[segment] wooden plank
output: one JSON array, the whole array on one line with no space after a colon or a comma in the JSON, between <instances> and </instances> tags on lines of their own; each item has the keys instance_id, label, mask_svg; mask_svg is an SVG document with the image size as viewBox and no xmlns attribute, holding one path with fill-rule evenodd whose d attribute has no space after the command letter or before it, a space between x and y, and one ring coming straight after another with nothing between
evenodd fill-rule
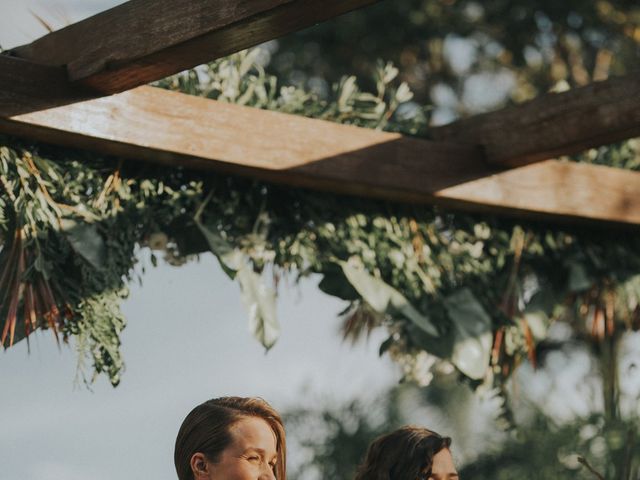
<instances>
[{"instance_id":1,"label":"wooden plank","mask_svg":"<svg viewBox=\"0 0 640 480\"><path fill-rule=\"evenodd\" d=\"M505 172L487 165L480 148L469 146L434 142L388 133L222 103L150 87L142 87L122 94L16 116L0 121L0 131L51 143L83 148L130 158L251 176L290 185L395 200L436 204L456 208L560 221L573 220L640 225L640 173L587 165L550 161Z\"/></svg>"},{"instance_id":2,"label":"wooden plank","mask_svg":"<svg viewBox=\"0 0 640 480\"><path fill-rule=\"evenodd\" d=\"M436 193L437 197L445 198L450 206L478 204L481 212L492 208L503 209L508 206L510 215L529 215L532 203L535 203L535 218L543 218L549 215L566 219L604 219L614 222L640 225L640 173L632 171L596 165L554 160L546 160L443 189Z\"/></svg>"},{"instance_id":3,"label":"wooden plank","mask_svg":"<svg viewBox=\"0 0 640 480\"><path fill-rule=\"evenodd\" d=\"M640 73L596 83L590 86L559 94L549 94L522 105L475 117L431 130L432 138L452 143L463 143L483 146L488 162L500 167L513 167L556 156L576 153L589 148L640 135ZM63 105L100 95L78 86L66 82L63 68L40 65L7 56L0 55L0 116L10 116L59 105Z\"/></svg>"},{"instance_id":4,"label":"wooden plank","mask_svg":"<svg viewBox=\"0 0 640 480\"><path fill-rule=\"evenodd\" d=\"M151 87L140 87L125 93L38 112L15 116L2 121L0 131L26 136L47 142L191 168L220 169L228 172L282 179L286 184L290 176L293 184L324 182L330 189L334 181L350 192L375 187L402 195L408 185L413 190L424 188L437 189L457 182L461 179L470 180L487 173L479 149L420 140L389 133L228 104ZM354 181L362 170L366 171L363 186ZM425 174L424 178L415 178L411 172L416 168ZM403 179L388 179L390 173L402 173Z\"/></svg>"},{"instance_id":5,"label":"wooden plank","mask_svg":"<svg viewBox=\"0 0 640 480\"><path fill-rule=\"evenodd\" d=\"M131 0L123 4L43 37L30 44L11 50L13 55L38 63L56 66L67 66L71 81L80 81L103 93L119 92L160 79L175 73L318 23L361 7L375 3L380 0Z\"/></svg>"},{"instance_id":6,"label":"wooden plank","mask_svg":"<svg viewBox=\"0 0 640 480\"><path fill-rule=\"evenodd\" d=\"M57 106L65 105L95 97L95 94L77 85L71 85L68 81L66 72L63 67L53 67L34 64L30 62L6 56L0 54L0 116L7 117L29 112L43 110Z\"/></svg>"},{"instance_id":7,"label":"wooden plank","mask_svg":"<svg viewBox=\"0 0 640 480\"><path fill-rule=\"evenodd\" d=\"M595 147L612 143L640 135L640 72L630 75L611 79L561 93L544 95L526 103L491 113L476 116L441 127L433 128L431 138L438 140L483 145L488 161L495 165L514 167L562 155L574 154Z\"/></svg>"}]
</instances>

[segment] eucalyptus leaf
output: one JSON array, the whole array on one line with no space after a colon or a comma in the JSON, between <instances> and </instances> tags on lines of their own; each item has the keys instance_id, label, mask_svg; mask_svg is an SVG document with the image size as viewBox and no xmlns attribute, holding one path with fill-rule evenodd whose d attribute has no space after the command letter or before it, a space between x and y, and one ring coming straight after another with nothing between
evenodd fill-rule
<instances>
[{"instance_id":1,"label":"eucalyptus leaf","mask_svg":"<svg viewBox=\"0 0 640 480\"><path fill-rule=\"evenodd\" d=\"M249 327L251 332L254 336L268 350L273 347L279 337L280 329L276 314L276 292L262 281L261 276L255 272L248 266L238 269L236 278L240 286L243 300L249 314Z\"/></svg>"},{"instance_id":2,"label":"eucalyptus leaf","mask_svg":"<svg viewBox=\"0 0 640 480\"><path fill-rule=\"evenodd\" d=\"M351 97L355 94L357 90L356 81L356 77L350 76L344 80L337 103L339 109L344 110L348 109L348 102Z\"/></svg>"},{"instance_id":3,"label":"eucalyptus leaf","mask_svg":"<svg viewBox=\"0 0 640 480\"><path fill-rule=\"evenodd\" d=\"M549 318L543 312L537 311L539 312L525 313L524 315L525 321L526 319L528 325L535 340L541 340L545 338L548 330L549 324Z\"/></svg>"},{"instance_id":4,"label":"eucalyptus leaf","mask_svg":"<svg viewBox=\"0 0 640 480\"><path fill-rule=\"evenodd\" d=\"M576 260L571 262L569 265L568 289L572 292L578 292L586 290L592 286L594 282L588 275L587 270L583 264Z\"/></svg>"},{"instance_id":5,"label":"eucalyptus leaf","mask_svg":"<svg viewBox=\"0 0 640 480\"><path fill-rule=\"evenodd\" d=\"M428 317L420 313L400 292L383 281L368 273L365 269L352 266L347 262L339 262L346 277L354 288L371 307L376 311L383 314L396 315L400 314L409 320L418 327L430 335L435 336L439 335L438 330Z\"/></svg>"},{"instance_id":6,"label":"eucalyptus leaf","mask_svg":"<svg viewBox=\"0 0 640 480\"><path fill-rule=\"evenodd\" d=\"M387 351L393 345L394 341L394 340L393 336L391 336L388 338L380 345L378 353L379 353L379 356L383 356Z\"/></svg>"},{"instance_id":7,"label":"eucalyptus leaf","mask_svg":"<svg viewBox=\"0 0 640 480\"><path fill-rule=\"evenodd\" d=\"M62 231L74 250L97 270L101 270L105 267L106 257L106 249L104 241L95 224L80 222L68 218L62 220Z\"/></svg>"},{"instance_id":8,"label":"eucalyptus leaf","mask_svg":"<svg viewBox=\"0 0 640 480\"><path fill-rule=\"evenodd\" d=\"M197 226L207 242L211 252L216 256L223 270L232 280L236 278L237 271L241 266L241 262L235 250L218 232L211 229L206 226L196 218L194 219Z\"/></svg>"},{"instance_id":9,"label":"eucalyptus leaf","mask_svg":"<svg viewBox=\"0 0 640 480\"><path fill-rule=\"evenodd\" d=\"M412 324L407 327L408 334L412 344L413 345L429 353L442 359L450 359L452 354L454 343L454 331L449 331L444 333L437 337L428 334L413 324Z\"/></svg>"},{"instance_id":10,"label":"eucalyptus leaf","mask_svg":"<svg viewBox=\"0 0 640 480\"><path fill-rule=\"evenodd\" d=\"M353 287L340 268L327 267L324 275L318 286L321 291L329 295L337 297L344 300L351 301L356 300L361 297Z\"/></svg>"},{"instance_id":11,"label":"eucalyptus leaf","mask_svg":"<svg viewBox=\"0 0 640 480\"><path fill-rule=\"evenodd\" d=\"M551 285L545 285L537 290L531 297L527 303L524 311L527 313L542 313L546 315L552 315L555 306L564 298L565 294L564 292L559 292Z\"/></svg>"},{"instance_id":12,"label":"eucalyptus leaf","mask_svg":"<svg viewBox=\"0 0 640 480\"><path fill-rule=\"evenodd\" d=\"M624 298L626 305L623 305L631 311L635 311L640 304L640 275L634 275L621 284L619 288L619 295Z\"/></svg>"},{"instance_id":13,"label":"eucalyptus leaf","mask_svg":"<svg viewBox=\"0 0 640 480\"><path fill-rule=\"evenodd\" d=\"M454 342L451 361L462 373L475 380L483 379L489 364L492 342L492 323L490 317L471 291L466 287L445 298L444 304L448 315L454 325Z\"/></svg>"},{"instance_id":14,"label":"eucalyptus leaf","mask_svg":"<svg viewBox=\"0 0 640 480\"><path fill-rule=\"evenodd\" d=\"M240 249L234 248L217 232L207 227L196 218L195 222L207 241L212 252L218 259L224 271L231 278L237 280L240 286L242 298L249 315L249 327L251 332L268 351L278 339L280 329L276 314L276 292L264 284L259 274L253 271L244 254Z\"/></svg>"},{"instance_id":15,"label":"eucalyptus leaf","mask_svg":"<svg viewBox=\"0 0 640 480\"><path fill-rule=\"evenodd\" d=\"M538 290L531 298L525 307L523 314L535 339L540 340L546 336L550 322L550 318L554 312L554 308L560 302L564 295L560 295L549 286Z\"/></svg>"}]
</instances>

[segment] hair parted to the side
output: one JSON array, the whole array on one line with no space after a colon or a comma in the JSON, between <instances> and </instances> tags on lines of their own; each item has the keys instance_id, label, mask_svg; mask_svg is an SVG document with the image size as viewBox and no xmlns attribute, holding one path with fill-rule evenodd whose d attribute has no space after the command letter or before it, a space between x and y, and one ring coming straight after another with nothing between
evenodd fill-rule
<instances>
[{"instance_id":1,"label":"hair parted to the side","mask_svg":"<svg viewBox=\"0 0 640 480\"><path fill-rule=\"evenodd\" d=\"M201 452L212 462L217 462L220 455L231 442L230 428L238 421L247 417L257 417L266 421L273 431L276 437L278 456L274 474L278 480L286 480L286 443L285 432L282 420L277 411L262 398L222 397L209 400L195 407L187 416L183 422L177 436L174 453L174 461L179 480L193 480L193 474L190 463L191 457L196 453Z\"/></svg>"},{"instance_id":2,"label":"hair parted to the side","mask_svg":"<svg viewBox=\"0 0 640 480\"><path fill-rule=\"evenodd\" d=\"M377 438L369 447L364 461L359 468L355 480L411 480L419 478L424 474L430 475L434 456L443 449L450 447L451 439L447 437L443 437L437 433L424 428L413 426L404 426L390 433Z\"/></svg>"}]
</instances>

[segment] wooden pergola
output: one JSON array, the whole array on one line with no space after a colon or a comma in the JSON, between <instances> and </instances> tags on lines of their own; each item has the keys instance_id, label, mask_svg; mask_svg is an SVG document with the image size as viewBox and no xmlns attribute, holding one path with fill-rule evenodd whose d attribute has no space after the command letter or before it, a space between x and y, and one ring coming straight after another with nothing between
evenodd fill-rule
<instances>
[{"instance_id":1,"label":"wooden pergola","mask_svg":"<svg viewBox=\"0 0 640 480\"><path fill-rule=\"evenodd\" d=\"M285 184L395 200L436 204L459 209L513 215L547 220L634 225L640 224L640 173L607 167L560 161L552 159L640 135L640 73L606 80L563 93L543 95L528 103L431 129L428 140L233 105L141 85L371 4L378 0L133 0L0 55L0 132L7 134L134 159L246 175Z\"/></svg>"}]
</instances>

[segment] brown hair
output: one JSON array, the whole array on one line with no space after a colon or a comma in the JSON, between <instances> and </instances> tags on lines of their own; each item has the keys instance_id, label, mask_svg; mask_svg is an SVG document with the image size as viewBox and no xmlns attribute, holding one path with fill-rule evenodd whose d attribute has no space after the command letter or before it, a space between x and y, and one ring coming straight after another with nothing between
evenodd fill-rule
<instances>
[{"instance_id":1,"label":"brown hair","mask_svg":"<svg viewBox=\"0 0 640 480\"><path fill-rule=\"evenodd\" d=\"M183 422L177 436L174 453L174 461L179 480L193 480L193 474L190 463L192 456L196 453L202 453L212 462L217 462L221 454L231 442L230 429L232 425L243 418L250 417L257 417L266 421L273 431L276 437L276 445L278 454L275 470L275 477L279 480L286 480L286 444L284 427L280 415L267 402L260 398L222 397L207 401L196 407L189 413Z\"/></svg>"},{"instance_id":2,"label":"brown hair","mask_svg":"<svg viewBox=\"0 0 640 480\"><path fill-rule=\"evenodd\" d=\"M378 438L369 446L364 462L359 468L355 480L401 480L416 479L426 473L430 475L434 456L443 449L450 447L451 439L447 437L443 437L436 433L427 429L413 426L404 426L399 429Z\"/></svg>"}]
</instances>

